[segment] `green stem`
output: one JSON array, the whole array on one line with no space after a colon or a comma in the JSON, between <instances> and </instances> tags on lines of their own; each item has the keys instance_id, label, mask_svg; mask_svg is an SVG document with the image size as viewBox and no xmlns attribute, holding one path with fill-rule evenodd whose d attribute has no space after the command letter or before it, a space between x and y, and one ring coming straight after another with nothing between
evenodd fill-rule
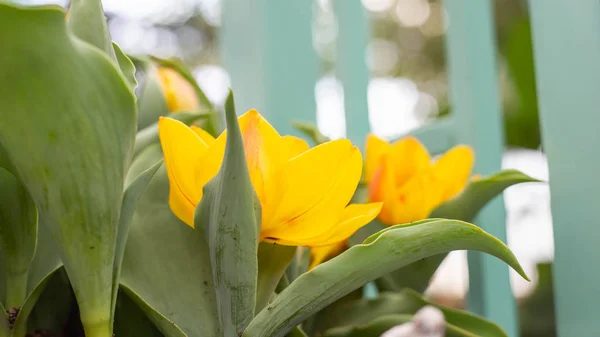
<instances>
[{"instance_id":1,"label":"green stem","mask_svg":"<svg viewBox=\"0 0 600 337\"><path fill-rule=\"evenodd\" d=\"M27 292L27 280L28 272L22 273L6 273L6 295L5 306L7 310L11 308L20 308L26 300Z\"/></svg>"},{"instance_id":2,"label":"green stem","mask_svg":"<svg viewBox=\"0 0 600 337\"><path fill-rule=\"evenodd\" d=\"M109 319L97 321L90 321L84 322L82 316L82 322L84 329L85 337L112 337L112 332L110 326Z\"/></svg>"}]
</instances>

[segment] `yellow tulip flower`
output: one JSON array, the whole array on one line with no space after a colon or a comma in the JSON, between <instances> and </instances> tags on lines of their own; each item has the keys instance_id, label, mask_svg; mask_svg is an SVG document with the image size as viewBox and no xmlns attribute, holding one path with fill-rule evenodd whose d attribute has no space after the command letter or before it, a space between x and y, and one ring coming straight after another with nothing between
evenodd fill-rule
<instances>
[{"instance_id":1,"label":"yellow tulip flower","mask_svg":"<svg viewBox=\"0 0 600 337\"><path fill-rule=\"evenodd\" d=\"M255 110L250 110L238 119L243 138L250 177L262 208L260 240L284 245L313 247L337 243L346 239L358 229L375 218L381 209L381 203L348 205L359 181L362 169L362 157L358 149L347 140L338 140L325 143L310 149L306 142L293 136L282 136ZM162 117L159 121L159 133L170 183L170 206L177 217L190 226L194 227L193 216L195 208L202 198L202 187L217 174L224 155L226 137L225 132L215 139L201 129L194 127L190 128L177 120Z\"/></svg>"},{"instance_id":2,"label":"yellow tulip flower","mask_svg":"<svg viewBox=\"0 0 600 337\"><path fill-rule=\"evenodd\" d=\"M386 225L400 224L425 219L437 206L454 197L462 191L468 182L474 162L474 152L470 147L463 145L456 146L444 154L437 160L433 160L425 147L416 138L408 137L391 144L373 135L368 135L366 143L366 157L365 180L368 185L369 201L375 201L385 203L378 219Z\"/></svg>"},{"instance_id":3,"label":"yellow tulip flower","mask_svg":"<svg viewBox=\"0 0 600 337\"><path fill-rule=\"evenodd\" d=\"M161 67L157 69L157 74L162 92L166 100L169 112L186 111L198 111L200 106L195 90L192 85L175 70L167 67Z\"/></svg>"}]
</instances>

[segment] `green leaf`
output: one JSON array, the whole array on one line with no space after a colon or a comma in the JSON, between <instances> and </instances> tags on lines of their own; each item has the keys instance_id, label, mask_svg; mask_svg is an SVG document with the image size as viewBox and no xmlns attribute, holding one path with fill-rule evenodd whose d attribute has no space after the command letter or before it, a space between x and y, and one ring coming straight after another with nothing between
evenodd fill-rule
<instances>
[{"instance_id":1,"label":"green leaf","mask_svg":"<svg viewBox=\"0 0 600 337\"><path fill-rule=\"evenodd\" d=\"M138 106L139 110L138 129L141 130L157 122L160 116L166 116L169 112L168 106L161 87L160 80L157 75L157 69L155 65L148 61L149 62L143 62L144 69L144 78L141 82L138 95Z\"/></svg>"},{"instance_id":2,"label":"green leaf","mask_svg":"<svg viewBox=\"0 0 600 337\"><path fill-rule=\"evenodd\" d=\"M316 126L312 124L295 121L292 122L293 127L299 131L307 137L316 145L318 145L330 141L329 137L324 136Z\"/></svg>"},{"instance_id":3,"label":"green leaf","mask_svg":"<svg viewBox=\"0 0 600 337\"><path fill-rule=\"evenodd\" d=\"M55 269L51 272L39 283L35 287L28 295L24 303L20 308L17 318L13 326L13 336L18 337L22 337L26 335L27 329L27 323L29 316L33 309L40 296L44 290L46 285L53 275L55 273L60 269L60 267Z\"/></svg>"},{"instance_id":4,"label":"green leaf","mask_svg":"<svg viewBox=\"0 0 600 337\"><path fill-rule=\"evenodd\" d=\"M0 302L0 337L10 337L10 329L7 311L6 310L2 305Z\"/></svg>"},{"instance_id":5,"label":"green leaf","mask_svg":"<svg viewBox=\"0 0 600 337\"><path fill-rule=\"evenodd\" d=\"M134 157L138 155L144 149L152 144L159 142L158 126L158 122L156 122L138 131L136 137L135 144L133 153ZM171 118L176 119L188 125L200 120L208 118L209 114L203 114L188 112L177 112L169 115L168 117Z\"/></svg>"},{"instance_id":6,"label":"green leaf","mask_svg":"<svg viewBox=\"0 0 600 337\"><path fill-rule=\"evenodd\" d=\"M145 313L148 318L152 321L157 329L165 336L176 336L187 337L187 335L174 323L154 309L146 302L136 293L131 289L124 285L123 284L121 290L128 295L130 299L137 304L138 308ZM130 326L127 328L131 328Z\"/></svg>"},{"instance_id":7,"label":"green leaf","mask_svg":"<svg viewBox=\"0 0 600 337\"><path fill-rule=\"evenodd\" d=\"M470 182L461 194L440 206L432 212L431 217L454 219L470 222L474 220L479 210L509 187L520 183L535 182L539 181L515 170L504 170L489 176ZM383 290L394 291L399 291L406 287L411 288L421 293L425 291L431 278L439 266L448 254L440 254L416 262L403 268L393 272L388 276L377 280L378 287Z\"/></svg>"},{"instance_id":8,"label":"green leaf","mask_svg":"<svg viewBox=\"0 0 600 337\"><path fill-rule=\"evenodd\" d=\"M308 337L307 335L301 328L297 327L296 327L286 336L289 337Z\"/></svg>"},{"instance_id":9,"label":"green leaf","mask_svg":"<svg viewBox=\"0 0 600 337\"><path fill-rule=\"evenodd\" d=\"M122 266L121 287L144 312L166 337L177 337L186 336L220 337L216 311L216 303L208 247L202 230L194 230L179 220L172 212L169 206L169 182L164 164L154 176L139 200L130 229ZM136 157L131 166L130 175L135 176L163 157L159 144L149 147Z\"/></svg>"},{"instance_id":10,"label":"green leaf","mask_svg":"<svg viewBox=\"0 0 600 337\"><path fill-rule=\"evenodd\" d=\"M0 277L4 277L4 285L5 289L4 306L8 308L21 306L26 299L27 291L27 275L36 250L37 240L37 209L29 194L15 176L8 171L0 167L0 249L2 253L0 259L3 265L3 273Z\"/></svg>"},{"instance_id":11,"label":"green leaf","mask_svg":"<svg viewBox=\"0 0 600 337\"><path fill-rule=\"evenodd\" d=\"M525 278L527 277L513 254L502 242L473 225L455 220L429 220L418 224L392 228L384 232L373 241L352 247L340 255L320 265L299 277L272 302L254 318L244 333L244 337L270 336L274 337L283 336L295 326L314 313L357 288L376 278L420 259L454 250L474 250L488 253L504 261Z\"/></svg>"},{"instance_id":12,"label":"green leaf","mask_svg":"<svg viewBox=\"0 0 600 337\"><path fill-rule=\"evenodd\" d=\"M254 316L257 286L257 246L260 223L260 207L251 182L246 160L243 140L236 114L231 91L225 105L227 126L226 147L222 165L217 175L204 186L202 199L196 208L194 220L196 230L206 232L213 275L214 285L216 290L218 319L224 336L235 336L243 331Z\"/></svg>"},{"instance_id":13,"label":"green leaf","mask_svg":"<svg viewBox=\"0 0 600 337\"><path fill-rule=\"evenodd\" d=\"M151 167L139 174L137 178L127 185L124 194L121 209L119 223L115 256L113 277L114 277L112 300L113 305L112 310L113 317L116 306L122 262L131 223L133 219L137 203L142 194L153 177L162 164L162 160L160 160Z\"/></svg>"},{"instance_id":14,"label":"green leaf","mask_svg":"<svg viewBox=\"0 0 600 337\"><path fill-rule=\"evenodd\" d=\"M15 168L19 179L27 189L38 208L39 216L50 229L58 245L61 257L79 302L80 315L88 337L109 335L114 256L118 221L123 191L123 184L131 156L135 134L136 116L135 98L119 69L102 51L72 36L65 23L64 12L56 7L25 7L0 4L0 38L4 48L11 51L0 58L0 145L5 150L9 161ZM35 78L35 81L23 81L23 78Z\"/></svg>"},{"instance_id":15,"label":"green leaf","mask_svg":"<svg viewBox=\"0 0 600 337\"><path fill-rule=\"evenodd\" d=\"M122 289L119 293L116 307L115 322L114 324L115 336L136 337L163 337L163 335L146 316L142 310L138 306L135 302L131 300L125 292Z\"/></svg>"},{"instance_id":16,"label":"green leaf","mask_svg":"<svg viewBox=\"0 0 600 337\"><path fill-rule=\"evenodd\" d=\"M395 326L410 322L412 319L412 315L403 315L395 314L393 315L387 315L379 317L367 324L361 325L353 325L334 328L327 331L321 336L325 337L378 337L388 330Z\"/></svg>"},{"instance_id":17,"label":"green leaf","mask_svg":"<svg viewBox=\"0 0 600 337\"><path fill-rule=\"evenodd\" d=\"M113 42L112 44L116 57L119 66L130 87L133 92L137 88L136 71L134 64L131 60L122 50L117 44Z\"/></svg>"},{"instance_id":18,"label":"green leaf","mask_svg":"<svg viewBox=\"0 0 600 337\"><path fill-rule=\"evenodd\" d=\"M267 305L284 273L287 267L293 259L296 252L296 247L290 246L284 246L265 242L261 242L258 247L258 269L257 290L255 311L260 311Z\"/></svg>"},{"instance_id":19,"label":"green leaf","mask_svg":"<svg viewBox=\"0 0 600 337\"><path fill-rule=\"evenodd\" d=\"M464 221L473 221L478 212L489 202L509 187L520 183L535 182L540 182L540 180L535 179L516 170L504 170L492 175L470 182L462 193L456 197L444 203L432 212L431 217L439 217L463 220Z\"/></svg>"},{"instance_id":20,"label":"green leaf","mask_svg":"<svg viewBox=\"0 0 600 337\"><path fill-rule=\"evenodd\" d=\"M112 60L117 61L117 57L114 50L101 0L71 0L67 22L69 29L80 39L98 48L106 53Z\"/></svg>"},{"instance_id":21,"label":"green leaf","mask_svg":"<svg viewBox=\"0 0 600 337\"><path fill-rule=\"evenodd\" d=\"M410 289L405 289L399 293L383 293L374 299L363 299L348 303L330 314L327 318L325 335L330 335L329 331L335 330L339 331L336 327L344 326L352 328L345 330L350 331L360 326L369 326L379 317L397 314L413 316L422 308L428 305L435 306L443 312L447 326L447 336L474 337L478 336L495 337L506 337L506 333L496 324L479 316L464 311L447 308L426 300L416 292ZM391 328L397 324L388 325L386 330ZM386 327L378 321L377 326Z\"/></svg>"}]
</instances>

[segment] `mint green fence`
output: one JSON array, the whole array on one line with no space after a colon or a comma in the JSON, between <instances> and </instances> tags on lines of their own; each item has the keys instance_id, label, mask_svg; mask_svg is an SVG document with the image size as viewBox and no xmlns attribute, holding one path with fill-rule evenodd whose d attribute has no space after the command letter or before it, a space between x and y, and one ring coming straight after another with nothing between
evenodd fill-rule
<instances>
[{"instance_id":1,"label":"mint green fence","mask_svg":"<svg viewBox=\"0 0 600 337\"><path fill-rule=\"evenodd\" d=\"M582 336L600 336L600 322L597 318L596 304L600 302L599 275L593 262L600 258L600 225L593 215L598 204L600 162L596 159L597 136L600 120L600 0L529 0L544 149L548 156L555 237L555 291L559 335L563 337ZM312 12L314 4L310 1L253 0L223 0L223 54L240 109L255 107L265 114L282 133L295 133L290 124L291 120L315 121L314 87L318 76L318 61L312 45ZM450 22L446 37L450 94L453 110L452 117L428 125L414 132L433 153L441 153L457 143L472 144L477 154L476 173L485 174L499 170L504 145L497 73L495 32L492 0L445 0L444 5ZM367 100L368 70L365 61L365 51L369 35L369 24L360 0L333 0L338 22L336 75L343 83L347 137L360 146L369 130ZM469 309L498 323L512 336L518 336L516 306L508 276L508 267L491 257L475 253L469 253ZM476 223L495 236L506 241L506 227L503 200L498 198L481 212Z\"/></svg>"}]
</instances>

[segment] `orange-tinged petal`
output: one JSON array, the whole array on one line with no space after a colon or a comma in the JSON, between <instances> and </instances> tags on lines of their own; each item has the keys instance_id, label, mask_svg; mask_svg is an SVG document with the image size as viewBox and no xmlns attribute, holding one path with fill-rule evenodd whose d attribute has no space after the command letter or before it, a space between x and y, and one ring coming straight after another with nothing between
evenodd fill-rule
<instances>
[{"instance_id":1,"label":"orange-tinged petal","mask_svg":"<svg viewBox=\"0 0 600 337\"><path fill-rule=\"evenodd\" d=\"M368 186L368 200L371 202L383 202L383 208L378 218L386 225L393 225L397 224L396 220L397 218L396 214L398 207L397 192L398 188L396 182L396 178L395 173L391 164L392 162L387 153L381 160L382 163L377 170Z\"/></svg>"},{"instance_id":2,"label":"orange-tinged petal","mask_svg":"<svg viewBox=\"0 0 600 337\"><path fill-rule=\"evenodd\" d=\"M287 135L282 137L283 142L283 146L286 150L285 151L285 156L290 159L302 153L307 151L310 147L306 141L298 137L292 136Z\"/></svg>"},{"instance_id":3,"label":"orange-tinged petal","mask_svg":"<svg viewBox=\"0 0 600 337\"><path fill-rule=\"evenodd\" d=\"M272 177L275 173L286 161L282 147L283 142L282 138L272 126L255 110L250 110L238 119L243 138L247 162L252 183L263 208L263 212L270 207L273 187L269 185L273 183Z\"/></svg>"},{"instance_id":4,"label":"orange-tinged petal","mask_svg":"<svg viewBox=\"0 0 600 337\"><path fill-rule=\"evenodd\" d=\"M409 180L413 176L431 167L431 157L426 148L415 137L407 137L397 141L391 146L390 157L392 160L393 169L395 173L397 186L400 186Z\"/></svg>"},{"instance_id":5,"label":"orange-tinged petal","mask_svg":"<svg viewBox=\"0 0 600 337\"><path fill-rule=\"evenodd\" d=\"M203 163L203 158L207 151L207 146L193 131L180 121L168 118L159 118L159 135L163 151L168 176L170 183L170 206L178 217L189 225L193 227L193 213L195 205L198 203L202 196L202 190L196 188L196 172Z\"/></svg>"},{"instance_id":6,"label":"orange-tinged petal","mask_svg":"<svg viewBox=\"0 0 600 337\"><path fill-rule=\"evenodd\" d=\"M199 108L199 102L195 91L191 84L176 71L173 69L165 67L157 68L157 73L163 94L167 103L168 108L170 112L183 111L197 111Z\"/></svg>"},{"instance_id":7,"label":"orange-tinged petal","mask_svg":"<svg viewBox=\"0 0 600 337\"><path fill-rule=\"evenodd\" d=\"M462 191L468 182L474 163L475 158L474 151L468 146L464 145L460 145L453 148L440 157L434 164L434 172L436 179L440 180L445 188L441 198L442 198L441 202L451 199Z\"/></svg>"},{"instance_id":8,"label":"orange-tinged petal","mask_svg":"<svg viewBox=\"0 0 600 337\"><path fill-rule=\"evenodd\" d=\"M367 183L371 182L374 176L382 163L382 158L391 150L391 145L384 140L372 134L368 134L365 146L366 159L365 157L365 180Z\"/></svg>"},{"instance_id":9,"label":"orange-tinged petal","mask_svg":"<svg viewBox=\"0 0 600 337\"><path fill-rule=\"evenodd\" d=\"M206 131L196 126L192 125L190 128L209 146L215 141L215 138Z\"/></svg>"},{"instance_id":10,"label":"orange-tinged petal","mask_svg":"<svg viewBox=\"0 0 600 337\"><path fill-rule=\"evenodd\" d=\"M276 212L271 218L269 214L264 218L261 237L288 238L300 239L313 237L328 231L338 223L338 219L354 193L361 175L362 167L362 160L360 152L347 140L340 139L317 146L294 158L288 162L281 174L275 176L280 179L278 192L280 203Z\"/></svg>"},{"instance_id":11,"label":"orange-tinged petal","mask_svg":"<svg viewBox=\"0 0 600 337\"><path fill-rule=\"evenodd\" d=\"M311 248L311 262L309 267L309 271L315 267L328 259L329 259L338 255L345 250L347 246L347 242L345 240L334 244L326 246L316 247Z\"/></svg>"}]
</instances>

